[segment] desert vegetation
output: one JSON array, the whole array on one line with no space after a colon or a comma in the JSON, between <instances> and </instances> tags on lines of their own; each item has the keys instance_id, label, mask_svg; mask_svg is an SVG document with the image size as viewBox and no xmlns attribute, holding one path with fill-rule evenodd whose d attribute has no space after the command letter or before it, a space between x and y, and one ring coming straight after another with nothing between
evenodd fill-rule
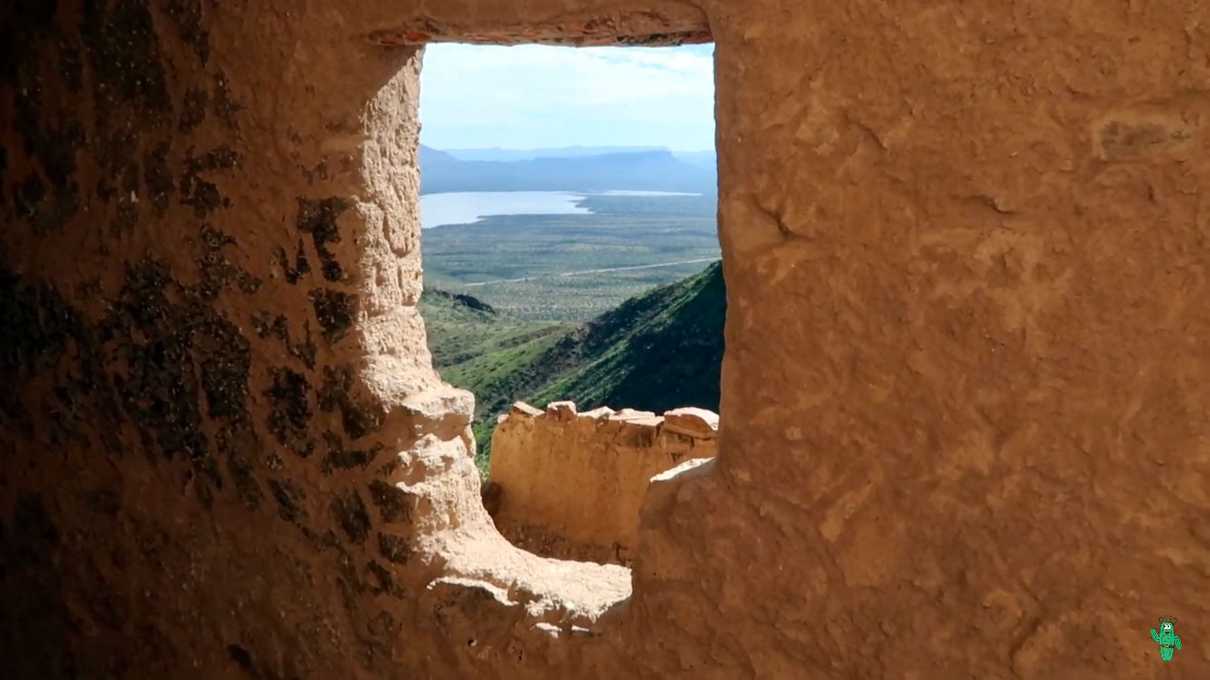
<instances>
[{"instance_id":1,"label":"desert vegetation","mask_svg":"<svg viewBox=\"0 0 1210 680\"><path fill-rule=\"evenodd\" d=\"M621 305L584 323L534 321L488 305L472 297L427 289L420 305L428 325L428 337L435 363L445 380L476 394L475 433L479 445L477 463L486 472L497 415L518 399L540 404L563 399L575 400L584 410L603 405L661 411L683 406L698 406L717 411L725 309L725 290L720 265L714 264L697 274L624 301Z\"/></svg>"}]
</instances>

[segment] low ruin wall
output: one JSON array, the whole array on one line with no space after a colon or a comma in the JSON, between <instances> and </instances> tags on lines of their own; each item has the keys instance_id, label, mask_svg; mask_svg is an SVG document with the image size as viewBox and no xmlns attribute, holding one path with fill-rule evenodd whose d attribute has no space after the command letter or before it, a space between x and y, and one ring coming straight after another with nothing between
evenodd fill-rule
<instances>
[{"instance_id":1,"label":"low ruin wall","mask_svg":"<svg viewBox=\"0 0 1210 680\"><path fill-rule=\"evenodd\" d=\"M708 410L692 408L677 409L658 416L651 412L626 409L617 412L605 407L579 414L573 402L554 402L543 411L518 401L498 425L492 439L490 506L498 529L518 546L552 557L628 564L637 544L639 511L651 478L690 459L713 458L717 452L718 416Z\"/></svg>"}]
</instances>

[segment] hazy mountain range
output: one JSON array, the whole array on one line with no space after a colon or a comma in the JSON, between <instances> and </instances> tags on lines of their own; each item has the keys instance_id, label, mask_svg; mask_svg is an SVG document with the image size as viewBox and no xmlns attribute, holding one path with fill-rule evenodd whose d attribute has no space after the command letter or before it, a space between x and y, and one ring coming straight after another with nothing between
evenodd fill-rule
<instances>
[{"instance_id":1,"label":"hazy mountain range","mask_svg":"<svg viewBox=\"0 0 1210 680\"><path fill-rule=\"evenodd\" d=\"M569 147L526 149L483 148L443 149L444 152L462 161L516 161L533 160L541 158L576 158L589 156L666 150L662 147L652 146L571 146Z\"/></svg>"},{"instance_id":2,"label":"hazy mountain range","mask_svg":"<svg viewBox=\"0 0 1210 680\"><path fill-rule=\"evenodd\" d=\"M718 190L713 151L676 153L663 149L602 147L574 147L562 149L511 150L493 149L469 149L452 152L437 150L422 145L420 149L421 193L485 191L572 191L599 192L613 190L666 191L712 194Z\"/></svg>"}]
</instances>

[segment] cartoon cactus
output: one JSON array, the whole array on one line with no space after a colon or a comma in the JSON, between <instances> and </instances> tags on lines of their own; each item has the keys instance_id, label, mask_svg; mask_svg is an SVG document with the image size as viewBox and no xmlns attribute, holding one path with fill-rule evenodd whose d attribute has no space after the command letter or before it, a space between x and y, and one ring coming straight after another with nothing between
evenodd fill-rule
<instances>
[{"instance_id":1,"label":"cartoon cactus","mask_svg":"<svg viewBox=\"0 0 1210 680\"><path fill-rule=\"evenodd\" d=\"M1155 628L1150 629L1150 633L1153 640L1159 645L1159 649L1161 660L1166 663L1172 660L1176 650L1180 650L1182 646L1181 638L1174 631L1175 619L1168 617L1161 617L1159 620L1160 624L1158 634Z\"/></svg>"}]
</instances>

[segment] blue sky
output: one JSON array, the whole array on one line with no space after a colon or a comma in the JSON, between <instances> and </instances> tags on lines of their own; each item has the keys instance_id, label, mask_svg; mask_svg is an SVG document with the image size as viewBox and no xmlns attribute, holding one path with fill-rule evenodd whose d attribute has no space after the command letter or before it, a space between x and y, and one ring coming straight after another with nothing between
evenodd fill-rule
<instances>
[{"instance_id":1,"label":"blue sky","mask_svg":"<svg viewBox=\"0 0 1210 680\"><path fill-rule=\"evenodd\" d=\"M706 150L714 147L713 90L713 45L668 48L577 48L525 45L512 47L436 44L426 47L423 65L421 91L422 144L439 149L496 147L514 149L574 146L660 146L678 150Z\"/></svg>"}]
</instances>

